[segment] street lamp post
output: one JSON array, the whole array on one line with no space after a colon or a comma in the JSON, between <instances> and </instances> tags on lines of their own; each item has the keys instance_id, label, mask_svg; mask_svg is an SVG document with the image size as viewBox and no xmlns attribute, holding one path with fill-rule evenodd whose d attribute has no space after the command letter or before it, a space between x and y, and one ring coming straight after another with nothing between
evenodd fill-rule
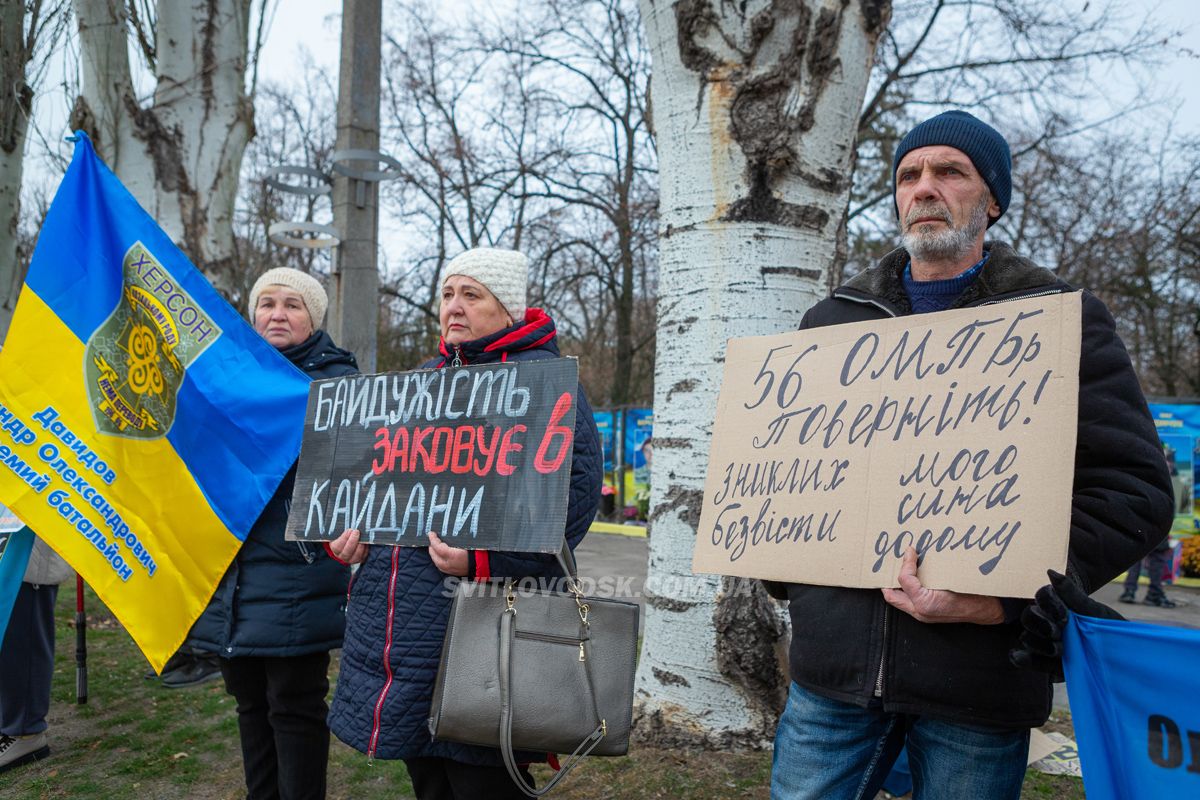
<instances>
[{"instance_id":1,"label":"street lamp post","mask_svg":"<svg viewBox=\"0 0 1200 800\"><path fill-rule=\"evenodd\" d=\"M342 238L335 259L332 285L333 305L329 329L338 343L356 354L359 365L365 372L375 372L378 305L377 242L378 238L378 176L371 174L370 168L376 166L379 135L381 32L381 0L344 0L336 144L341 163L335 166L333 185L333 207L334 223Z\"/></svg>"}]
</instances>

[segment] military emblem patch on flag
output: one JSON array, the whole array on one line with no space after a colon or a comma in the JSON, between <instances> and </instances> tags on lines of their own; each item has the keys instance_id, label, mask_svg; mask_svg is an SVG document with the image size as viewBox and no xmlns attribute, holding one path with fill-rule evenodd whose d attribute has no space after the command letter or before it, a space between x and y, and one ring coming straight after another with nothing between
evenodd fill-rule
<instances>
[{"instance_id":1,"label":"military emblem patch on flag","mask_svg":"<svg viewBox=\"0 0 1200 800\"><path fill-rule=\"evenodd\" d=\"M164 436L174 421L177 394L187 366L222 335L220 329L186 292L173 284L163 269L141 242L134 243L123 259L124 293L112 314L86 343L85 380L92 397L96 425L99 432L136 438L158 438Z\"/></svg>"}]
</instances>

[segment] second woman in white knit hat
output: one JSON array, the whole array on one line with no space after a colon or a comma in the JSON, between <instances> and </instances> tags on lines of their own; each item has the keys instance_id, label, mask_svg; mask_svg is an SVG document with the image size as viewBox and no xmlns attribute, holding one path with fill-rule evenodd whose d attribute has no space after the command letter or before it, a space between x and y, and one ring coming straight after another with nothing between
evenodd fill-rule
<instances>
[{"instance_id":1,"label":"second woman in white knit hat","mask_svg":"<svg viewBox=\"0 0 1200 800\"><path fill-rule=\"evenodd\" d=\"M476 248L462 253L448 263L443 272L439 318L443 342L457 354L462 344L525 321L528 266L526 257L517 251L494 248Z\"/></svg>"},{"instance_id":2,"label":"second woman in white knit hat","mask_svg":"<svg viewBox=\"0 0 1200 800\"><path fill-rule=\"evenodd\" d=\"M342 608L350 572L322 549L302 542L285 541L284 533L296 474L293 466L255 522L209 604L190 631L189 646L218 657L227 692L235 698L247 797L324 798L330 737L326 721L330 651L341 646L344 623ZM328 297L317 278L292 268L275 268L263 273L251 290L249 316L255 330L287 360L314 380L358 373L354 355L338 347L322 328Z\"/></svg>"},{"instance_id":3,"label":"second woman in white knit hat","mask_svg":"<svg viewBox=\"0 0 1200 800\"><path fill-rule=\"evenodd\" d=\"M353 584L347 608L345 644L329 724L339 739L374 758L404 759L418 799L489 798L500 800L525 797L508 776L498 749L432 740L427 724L433 687L438 669L452 593L446 589L448 575L467 579L559 577L554 555L452 548L431 531L429 548L370 546L359 543L358 531L348 531L329 546L332 554L349 562L363 562ZM479 247L455 257L443 270L439 317L441 329L440 356L422 366L438 367L558 358L555 323L544 310L526 307L527 259L517 251ZM582 540L599 506L602 466L598 435L589 404L579 388L565 537L572 549ZM519 762L546 761L546 753L519 754Z\"/></svg>"}]
</instances>

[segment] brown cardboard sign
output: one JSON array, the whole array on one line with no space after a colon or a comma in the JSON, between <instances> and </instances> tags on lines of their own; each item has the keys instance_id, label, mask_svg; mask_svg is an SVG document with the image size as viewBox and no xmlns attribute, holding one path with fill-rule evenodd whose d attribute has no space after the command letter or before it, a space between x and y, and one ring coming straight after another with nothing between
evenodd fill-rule
<instances>
[{"instance_id":1,"label":"brown cardboard sign","mask_svg":"<svg viewBox=\"0 0 1200 800\"><path fill-rule=\"evenodd\" d=\"M693 569L700 572L849 587L895 587L903 553L911 546L919 552L919 578L927 587L998 596L1029 597L1046 582L1046 568L1064 569L1068 542L1077 421L1081 302L1079 293L1064 293L951 311L730 340L715 420Z\"/></svg>"},{"instance_id":2,"label":"brown cardboard sign","mask_svg":"<svg viewBox=\"0 0 1200 800\"><path fill-rule=\"evenodd\" d=\"M314 382L310 390L304 434L285 537L294 540L333 540L347 528L359 529L365 544L428 546L427 532L434 531L453 547L524 552L558 552L562 543L572 462L578 374L577 359L559 358L370 375L354 375Z\"/></svg>"}]
</instances>

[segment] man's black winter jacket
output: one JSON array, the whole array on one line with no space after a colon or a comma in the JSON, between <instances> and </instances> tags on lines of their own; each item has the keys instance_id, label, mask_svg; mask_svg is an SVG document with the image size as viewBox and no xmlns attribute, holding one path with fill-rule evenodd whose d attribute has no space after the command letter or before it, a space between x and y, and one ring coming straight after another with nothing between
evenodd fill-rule
<instances>
[{"instance_id":1,"label":"man's black winter jacket","mask_svg":"<svg viewBox=\"0 0 1200 800\"><path fill-rule=\"evenodd\" d=\"M1037 727L1046 721L1052 704L1049 676L1011 667L1007 654L1017 643L1021 625L925 624L886 604L879 590L788 584L786 590L792 625L790 673L793 680L818 694L863 706L882 704L886 712L928 715L960 723L1005 728ZM1111 316L1100 299L1083 292L1079 408L1068 566L1090 594L1152 549L1168 532L1173 514L1172 488L1164 456L1141 390ZM900 248L814 306L802 320L801 329L911 314L911 308L900 278L909 256ZM1016 255L1008 246L995 242L986 246L991 255L978 278L951 307L964 307L1074 290L1050 272Z\"/></svg>"}]
</instances>

